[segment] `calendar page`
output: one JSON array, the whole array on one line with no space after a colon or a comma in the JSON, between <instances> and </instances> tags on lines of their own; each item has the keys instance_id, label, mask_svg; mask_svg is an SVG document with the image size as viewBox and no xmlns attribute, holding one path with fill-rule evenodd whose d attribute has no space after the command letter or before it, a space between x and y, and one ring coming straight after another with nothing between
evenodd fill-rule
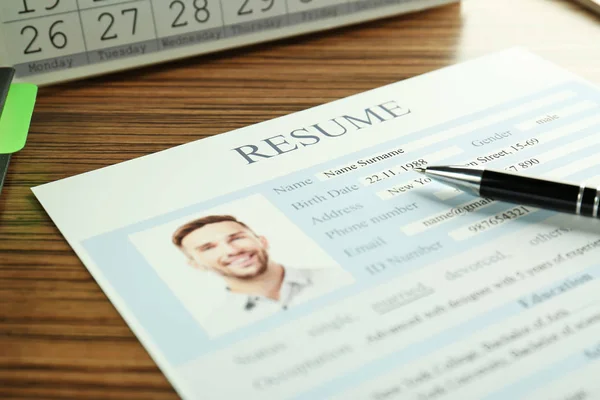
<instances>
[{"instance_id":1,"label":"calendar page","mask_svg":"<svg viewBox=\"0 0 600 400\"><path fill-rule=\"evenodd\" d=\"M458 1L454 0L10 0L0 4L0 65L15 66L17 79L42 85L120 70L305 33L413 11Z\"/></svg>"}]
</instances>

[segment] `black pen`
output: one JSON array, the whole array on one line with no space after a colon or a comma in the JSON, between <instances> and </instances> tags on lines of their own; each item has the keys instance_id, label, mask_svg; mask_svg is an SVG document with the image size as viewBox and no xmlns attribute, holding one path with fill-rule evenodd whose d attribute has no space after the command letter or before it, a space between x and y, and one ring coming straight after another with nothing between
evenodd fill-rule
<instances>
[{"instance_id":1,"label":"black pen","mask_svg":"<svg viewBox=\"0 0 600 400\"><path fill-rule=\"evenodd\" d=\"M417 172L422 173L435 180L476 195L497 200L526 205L568 213L592 217L598 217L600 197L600 187L587 187L583 184L577 185L541 179L499 171L459 166L429 166L425 168L414 168Z\"/></svg>"}]
</instances>

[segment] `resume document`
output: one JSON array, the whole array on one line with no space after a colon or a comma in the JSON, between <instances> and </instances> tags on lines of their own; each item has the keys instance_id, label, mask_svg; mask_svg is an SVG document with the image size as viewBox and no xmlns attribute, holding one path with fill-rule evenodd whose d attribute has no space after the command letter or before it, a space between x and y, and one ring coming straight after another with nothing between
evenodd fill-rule
<instances>
[{"instance_id":1,"label":"resume document","mask_svg":"<svg viewBox=\"0 0 600 400\"><path fill-rule=\"evenodd\" d=\"M460 192L419 175L412 168L438 164L469 165L600 186L600 89L523 49L511 49L279 118L32 189L58 228L178 392L184 399L355 399L378 400L413 399L542 399L563 400L600 398L600 246L599 220L497 201Z\"/></svg>"}]
</instances>

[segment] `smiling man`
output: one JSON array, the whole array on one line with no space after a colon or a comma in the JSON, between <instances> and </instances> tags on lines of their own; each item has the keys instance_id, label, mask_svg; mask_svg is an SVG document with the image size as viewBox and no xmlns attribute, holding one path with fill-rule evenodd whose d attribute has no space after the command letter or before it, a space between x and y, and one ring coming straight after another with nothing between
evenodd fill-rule
<instances>
[{"instance_id":1,"label":"smiling man","mask_svg":"<svg viewBox=\"0 0 600 400\"><path fill-rule=\"evenodd\" d=\"M267 238L259 235L244 223L229 215L211 215L191 221L180 227L174 232L172 241L187 257L189 263L192 267L217 274L224 280L227 296L224 304L216 305L213 313L219 321L215 324L238 325L238 323L226 323L224 319L231 320L233 316L239 322L255 320L315 297L342 285L348 284L352 280L349 274L336 268L303 268L284 265L271 258Z\"/></svg>"}]
</instances>

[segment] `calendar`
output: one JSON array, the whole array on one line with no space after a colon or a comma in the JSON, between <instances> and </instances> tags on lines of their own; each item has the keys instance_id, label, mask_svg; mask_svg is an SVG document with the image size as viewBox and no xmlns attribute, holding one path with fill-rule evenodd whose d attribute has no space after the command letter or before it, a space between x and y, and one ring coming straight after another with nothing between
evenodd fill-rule
<instances>
[{"instance_id":1,"label":"calendar","mask_svg":"<svg viewBox=\"0 0 600 400\"><path fill-rule=\"evenodd\" d=\"M460 0L2 0L0 7L0 66L13 66L16 70L16 80L44 85L157 63L285 37L347 25L392 15L406 13L454 2Z\"/></svg>"}]
</instances>

